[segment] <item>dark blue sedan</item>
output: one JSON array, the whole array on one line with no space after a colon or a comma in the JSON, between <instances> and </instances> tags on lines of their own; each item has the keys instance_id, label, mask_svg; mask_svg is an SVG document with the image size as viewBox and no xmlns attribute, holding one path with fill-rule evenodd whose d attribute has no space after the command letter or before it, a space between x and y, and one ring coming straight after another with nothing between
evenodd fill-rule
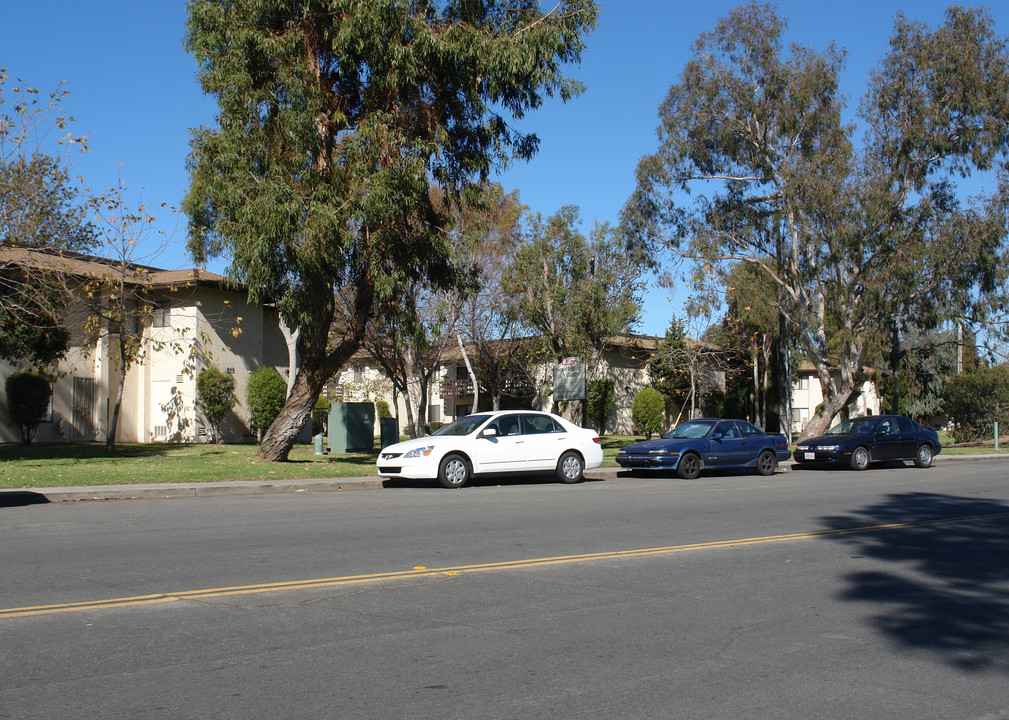
<instances>
[{"instance_id":1,"label":"dark blue sedan","mask_svg":"<svg viewBox=\"0 0 1009 720\"><path fill-rule=\"evenodd\" d=\"M770 475L774 473L778 463L786 460L791 456L784 435L769 435L745 420L701 418L683 423L659 438L635 443L621 449L614 459L623 468L633 470L675 470L680 478L695 479L703 469L754 468L760 475Z\"/></svg>"},{"instance_id":2,"label":"dark blue sedan","mask_svg":"<svg viewBox=\"0 0 1009 720\"><path fill-rule=\"evenodd\" d=\"M797 466L846 465L856 470L865 470L871 462L913 460L918 468L928 468L932 463L933 459L942 449L936 432L920 425L907 417L890 415L860 417L846 420L828 430L824 435L801 441L796 445L794 457Z\"/></svg>"}]
</instances>

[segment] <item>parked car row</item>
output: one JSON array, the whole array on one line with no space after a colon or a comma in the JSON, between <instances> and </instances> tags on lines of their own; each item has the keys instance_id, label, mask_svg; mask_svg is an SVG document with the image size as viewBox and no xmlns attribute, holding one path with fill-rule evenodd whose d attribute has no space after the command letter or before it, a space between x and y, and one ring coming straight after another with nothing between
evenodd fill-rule
<instances>
[{"instance_id":1,"label":"parked car row","mask_svg":"<svg viewBox=\"0 0 1009 720\"><path fill-rule=\"evenodd\" d=\"M674 472L683 479L696 479L702 470L751 469L761 475L772 475L780 463L792 458L798 467L845 465L863 471L873 462L913 460L917 467L929 467L941 448L937 433L903 416L884 415L847 419L821 436L803 441L790 453L785 435L768 434L742 419L704 418L686 421L660 437L634 443L620 449L615 458L619 467L634 472ZM443 488L462 488L474 477L553 473L561 483L581 482L584 470L601 467L604 458L600 438L594 430L582 428L554 414L534 411L500 411L473 414L456 420L428 436L383 447L376 462L380 477L436 480Z\"/></svg>"}]
</instances>

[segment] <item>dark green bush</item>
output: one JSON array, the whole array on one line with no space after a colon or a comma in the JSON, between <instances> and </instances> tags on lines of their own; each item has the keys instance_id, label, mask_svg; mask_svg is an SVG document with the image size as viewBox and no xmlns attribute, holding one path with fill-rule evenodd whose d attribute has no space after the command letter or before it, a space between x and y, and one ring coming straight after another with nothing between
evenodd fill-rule
<instances>
[{"instance_id":1,"label":"dark green bush","mask_svg":"<svg viewBox=\"0 0 1009 720\"><path fill-rule=\"evenodd\" d=\"M333 402L326 397L321 395L317 399L313 407L312 417L313 427L312 432L313 436L326 433L328 426L328 416Z\"/></svg>"},{"instance_id":2,"label":"dark green bush","mask_svg":"<svg viewBox=\"0 0 1009 720\"><path fill-rule=\"evenodd\" d=\"M264 366L258 368L251 373L246 390L246 394L250 415L250 426L261 435L275 420L286 400L287 390L287 383L277 370L271 366Z\"/></svg>"},{"instance_id":3,"label":"dark green bush","mask_svg":"<svg viewBox=\"0 0 1009 720\"><path fill-rule=\"evenodd\" d=\"M388 402L384 400L379 400L375 403L377 416L379 419L392 418L393 416L390 410Z\"/></svg>"},{"instance_id":4,"label":"dark green bush","mask_svg":"<svg viewBox=\"0 0 1009 720\"><path fill-rule=\"evenodd\" d=\"M590 380L587 390L587 413L600 435L604 434L607 420L616 409L615 394L615 386L613 380L609 379Z\"/></svg>"},{"instance_id":5,"label":"dark green bush","mask_svg":"<svg viewBox=\"0 0 1009 720\"><path fill-rule=\"evenodd\" d=\"M235 391L235 380L231 375L223 373L215 367L211 366L201 371L197 378L197 403L211 429L212 439L216 442L221 443L220 426L226 414L232 409L236 402Z\"/></svg>"},{"instance_id":6,"label":"dark green bush","mask_svg":"<svg viewBox=\"0 0 1009 720\"><path fill-rule=\"evenodd\" d=\"M32 372L16 372L8 377L5 384L6 401L11 424L19 427L23 444L28 445L32 442L40 422L47 412L52 392L49 380L43 376Z\"/></svg>"}]
</instances>

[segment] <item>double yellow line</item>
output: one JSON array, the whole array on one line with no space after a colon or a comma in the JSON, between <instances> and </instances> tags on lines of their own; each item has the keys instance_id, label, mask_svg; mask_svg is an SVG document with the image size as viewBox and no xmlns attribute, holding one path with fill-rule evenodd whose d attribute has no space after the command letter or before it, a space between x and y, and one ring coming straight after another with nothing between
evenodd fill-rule
<instances>
[{"instance_id":1,"label":"double yellow line","mask_svg":"<svg viewBox=\"0 0 1009 720\"><path fill-rule=\"evenodd\" d=\"M184 600L202 600L232 596L322 588L415 578L455 576L465 574L637 557L710 549L829 537L1009 517L1009 512L859 527L727 540L648 548L529 559L438 568L416 567L411 570L216 588L58 604L0 609L0 619L118 608L174 602Z\"/></svg>"}]
</instances>

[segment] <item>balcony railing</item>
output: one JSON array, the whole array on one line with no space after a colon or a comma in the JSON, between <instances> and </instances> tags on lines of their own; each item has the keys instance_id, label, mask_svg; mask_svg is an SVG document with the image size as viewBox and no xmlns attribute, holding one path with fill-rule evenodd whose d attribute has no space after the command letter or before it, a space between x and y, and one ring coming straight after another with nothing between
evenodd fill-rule
<instances>
[{"instance_id":1,"label":"balcony railing","mask_svg":"<svg viewBox=\"0 0 1009 720\"><path fill-rule=\"evenodd\" d=\"M440 395L444 399L473 397L473 384L471 380L467 379L445 379L440 382ZM535 393L535 387L528 377L524 375L513 375L504 379L503 391L507 394L516 395L529 395Z\"/></svg>"}]
</instances>

